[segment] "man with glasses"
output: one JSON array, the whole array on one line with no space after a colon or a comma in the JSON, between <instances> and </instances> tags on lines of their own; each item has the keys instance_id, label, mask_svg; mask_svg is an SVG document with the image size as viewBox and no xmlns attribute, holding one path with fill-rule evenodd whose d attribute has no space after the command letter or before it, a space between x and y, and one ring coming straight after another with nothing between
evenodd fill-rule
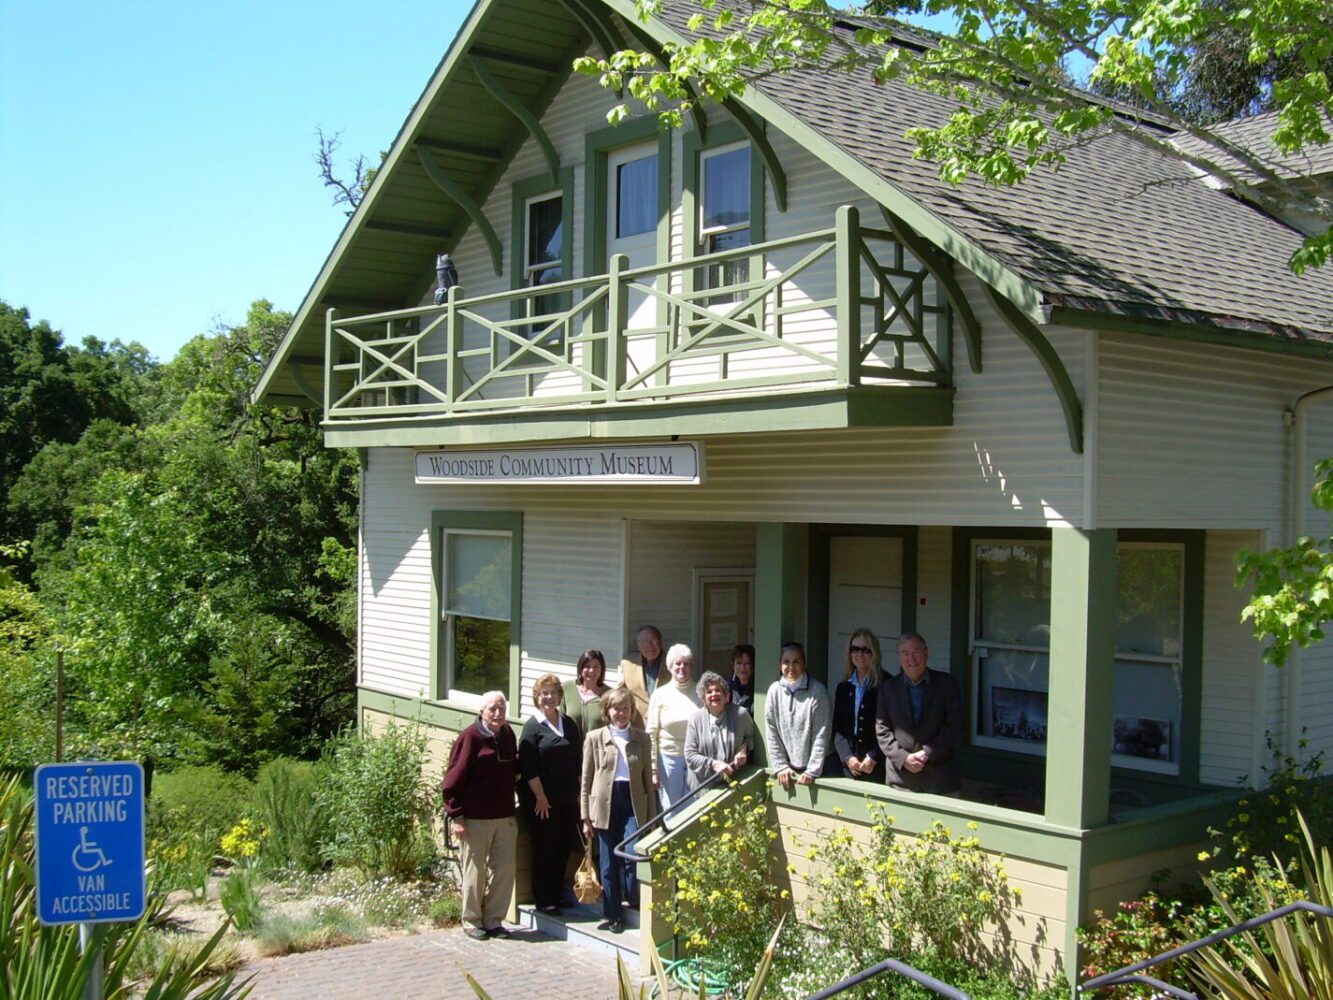
<instances>
[{"instance_id":1,"label":"man with glasses","mask_svg":"<svg viewBox=\"0 0 1333 1000\"><path fill-rule=\"evenodd\" d=\"M637 654L621 660L622 685L628 688L634 698L635 724L642 727L646 724L649 701L658 683L663 664L663 641L661 632L655 625L644 625L639 630L636 637Z\"/></svg>"},{"instance_id":2,"label":"man with glasses","mask_svg":"<svg viewBox=\"0 0 1333 1000\"><path fill-rule=\"evenodd\" d=\"M461 848L463 922L465 934L475 940L510 936L502 923L513 896L516 861L515 789L517 770L517 741L507 719L507 700L501 691L490 691L483 695L477 721L463 730L453 744L442 785L444 808Z\"/></svg>"},{"instance_id":3,"label":"man with glasses","mask_svg":"<svg viewBox=\"0 0 1333 1000\"><path fill-rule=\"evenodd\" d=\"M915 791L955 796L961 792L961 772L955 753L963 733L961 691L951 673L929 669L927 642L919 635L908 631L898 639L897 648L901 674L885 679L878 689L876 735L886 762L886 784Z\"/></svg>"}]
</instances>

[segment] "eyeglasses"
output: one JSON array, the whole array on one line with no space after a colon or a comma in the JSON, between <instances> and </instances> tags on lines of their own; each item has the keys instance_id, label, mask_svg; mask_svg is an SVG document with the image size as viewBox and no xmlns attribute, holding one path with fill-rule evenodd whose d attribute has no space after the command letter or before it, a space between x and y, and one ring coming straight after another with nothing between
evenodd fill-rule
<instances>
[{"instance_id":1,"label":"eyeglasses","mask_svg":"<svg viewBox=\"0 0 1333 1000\"><path fill-rule=\"evenodd\" d=\"M850 654L872 654L874 650L870 647L854 644L849 647Z\"/></svg>"}]
</instances>

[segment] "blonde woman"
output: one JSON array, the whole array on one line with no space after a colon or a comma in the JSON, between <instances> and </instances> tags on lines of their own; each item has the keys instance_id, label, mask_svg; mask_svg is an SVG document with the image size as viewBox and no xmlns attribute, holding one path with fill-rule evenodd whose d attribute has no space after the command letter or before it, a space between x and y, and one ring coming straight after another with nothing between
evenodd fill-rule
<instances>
[{"instance_id":1,"label":"blonde woman","mask_svg":"<svg viewBox=\"0 0 1333 1000\"><path fill-rule=\"evenodd\" d=\"M884 781L884 756L877 742L876 725L876 711L879 686L883 678L880 643L874 633L864 627L853 631L848 643L844 679L835 689L832 726L834 751L844 774L856 780Z\"/></svg>"}]
</instances>

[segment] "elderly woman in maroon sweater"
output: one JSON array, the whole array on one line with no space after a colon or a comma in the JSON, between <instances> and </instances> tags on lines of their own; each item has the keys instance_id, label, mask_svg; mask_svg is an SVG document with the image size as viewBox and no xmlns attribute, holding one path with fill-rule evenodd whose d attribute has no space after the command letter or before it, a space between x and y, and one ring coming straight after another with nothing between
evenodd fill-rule
<instances>
[{"instance_id":1,"label":"elderly woman in maroon sweater","mask_svg":"<svg viewBox=\"0 0 1333 1000\"><path fill-rule=\"evenodd\" d=\"M507 704L504 694L496 690L483 695L478 721L462 731L454 742L442 786L444 807L461 846L463 921L466 935L476 940L509 936L501 921L508 911L514 887L517 829L514 794L517 770L517 746L514 734L506 719Z\"/></svg>"}]
</instances>

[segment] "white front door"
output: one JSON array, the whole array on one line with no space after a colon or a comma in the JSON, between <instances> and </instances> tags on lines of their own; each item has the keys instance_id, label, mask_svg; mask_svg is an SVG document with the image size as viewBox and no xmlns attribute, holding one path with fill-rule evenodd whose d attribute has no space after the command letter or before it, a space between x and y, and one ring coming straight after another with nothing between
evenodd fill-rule
<instances>
[{"instance_id":1,"label":"white front door","mask_svg":"<svg viewBox=\"0 0 1333 1000\"><path fill-rule=\"evenodd\" d=\"M631 268L648 266L657 263L657 239L659 215L658 185L659 179L658 144L655 140L617 150L607 156L607 255L624 254L629 258ZM631 291L628 304L629 331L647 330L657 325L657 301L644 291ZM632 375L651 362L656 352L656 337L650 335L632 336L628 348L629 371Z\"/></svg>"}]
</instances>

